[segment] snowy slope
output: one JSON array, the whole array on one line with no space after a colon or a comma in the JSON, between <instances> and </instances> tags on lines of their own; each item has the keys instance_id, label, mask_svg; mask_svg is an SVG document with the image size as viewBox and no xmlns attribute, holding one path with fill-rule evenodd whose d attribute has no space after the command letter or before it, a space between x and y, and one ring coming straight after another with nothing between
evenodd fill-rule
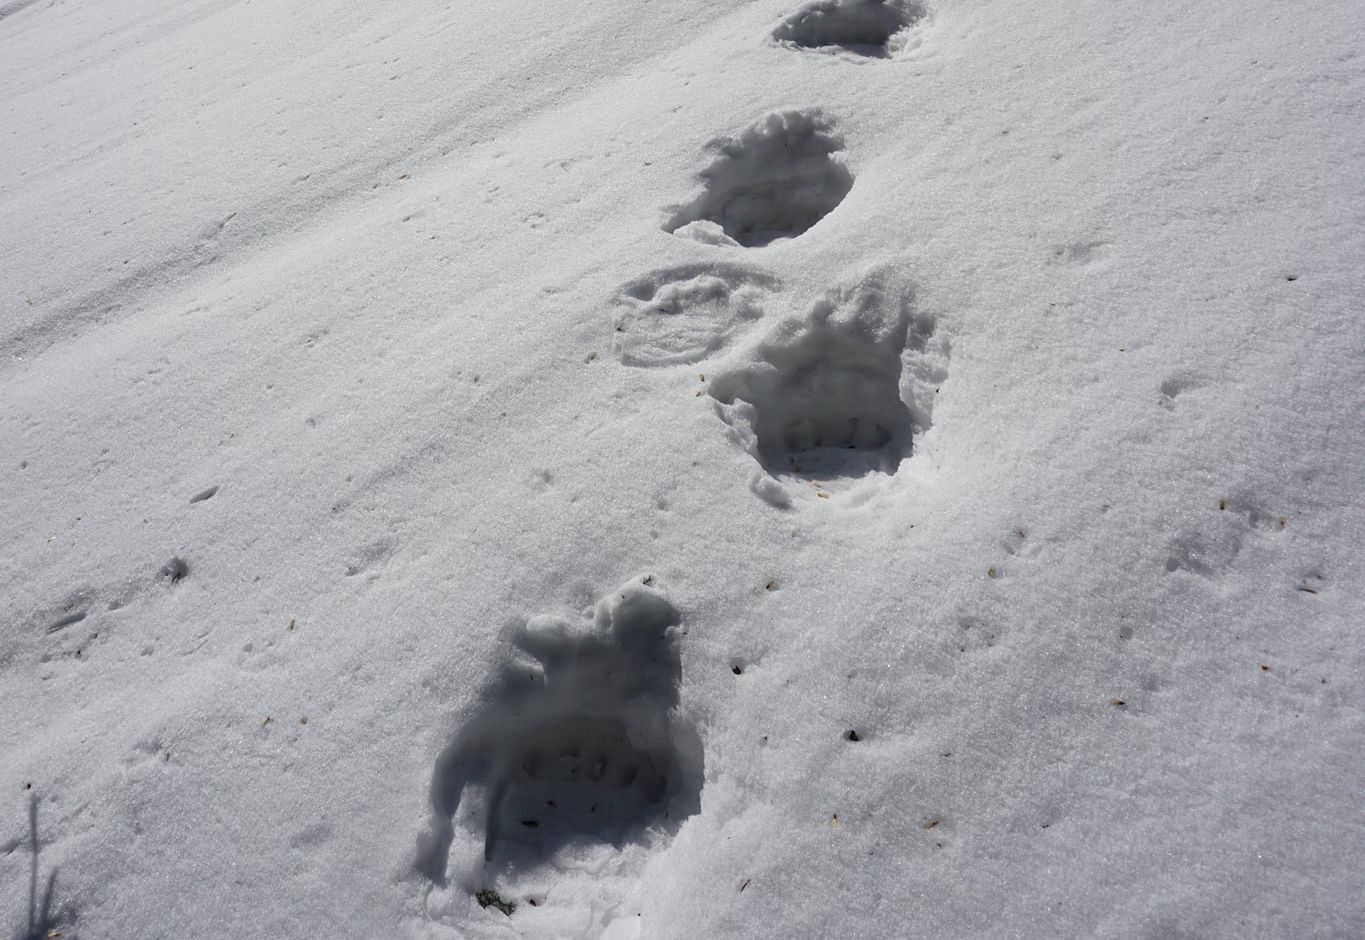
<instances>
[{"instance_id":1,"label":"snowy slope","mask_svg":"<svg viewBox=\"0 0 1365 940\"><path fill-rule=\"evenodd\" d=\"M0 810L0 930L85 937L1350 937L1365 934L1365 659L1360 636L1365 578L1365 13L1347 0L1276 9L1244 1L1132 4L942 0L894 5L889 43L872 42L887 10L804 7L793 0L551 3L11 0L0 6ZM483 888L517 905L509 916L475 898Z\"/></svg>"}]
</instances>

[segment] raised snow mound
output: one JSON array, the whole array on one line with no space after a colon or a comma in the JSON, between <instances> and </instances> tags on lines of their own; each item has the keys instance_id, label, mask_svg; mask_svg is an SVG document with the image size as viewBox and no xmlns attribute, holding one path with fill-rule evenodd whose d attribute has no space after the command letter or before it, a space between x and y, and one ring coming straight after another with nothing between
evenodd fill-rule
<instances>
[{"instance_id":1,"label":"raised snow mound","mask_svg":"<svg viewBox=\"0 0 1365 940\"><path fill-rule=\"evenodd\" d=\"M632 580L599 602L592 622L543 615L515 625L509 640L516 653L482 695L482 707L439 758L430 788L434 821L420 842L416 867L439 885L446 882L456 812L469 786L481 787L485 871L530 871L551 863L565 846L603 843L615 846L646 839L651 831L671 830L699 808L702 754L698 737L676 717L682 668L675 632L681 616L646 576Z\"/></svg>"},{"instance_id":2,"label":"raised snow mound","mask_svg":"<svg viewBox=\"0 0 1365 940\"><path fill-rule=\"evenodd\" d=\"M803 234L831 212L847 195L853 184L853 174L837 156L843 149L842 139L833 132L831 124L817 112L788 111L769 113L737 136L712 142L710 148L719 154L710 166L699 175L704 188L694 199L673 209L665 225L666 231L710 243L756 247Z\"/></svg>"},{"instance_id":3,"label":"raised snow mound","mask_svg":"<svg viewBox=\"0 0 1365 940\"><path fill-rule=\"evenodd\" d=\"M819 0L806 6L785 20L773 33L773 39L781 44L820 51L847 51L864 57L885 58L890 54L893 37L926 15L924 5L914 0Z\"/></svg>"},{"instance_id":4,"label":"raised snow mound","mask_svg":"<svg viewBox=\"0 0 1365 940\"><path fill-rule=\"evenodd\" d=\"M748 362L718 373L708 387L722 419L730 426L736 440L758 460L764 471L755 482L755 490L778 505L788 502L776 480L787 477L816 481L894 472L910 453L914 434L929 427L934 383L946 376L947 343L934 340L934 319L914 314L912 290L891 286L883 275L873 275L848 288L837 290L816 303L808 315L783 321L757 348ZM901 381L907 359L913 364L909 382Z\"/></svg>"}]
</instances>

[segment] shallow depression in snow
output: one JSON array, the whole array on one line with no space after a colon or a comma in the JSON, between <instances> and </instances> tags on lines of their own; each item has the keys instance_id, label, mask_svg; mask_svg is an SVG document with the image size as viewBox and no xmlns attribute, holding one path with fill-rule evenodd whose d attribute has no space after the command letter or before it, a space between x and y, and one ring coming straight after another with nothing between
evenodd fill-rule
<instances>
[{"instance_id":1,"label":"shallow depression in snow","mask_svg":"<svg viewBox=\"0 0 1365 940\"><path fill-rule=\"evenodd\" d=\"M763 297L778 286L774 277L731 264L693 264L653 272L623 285L616 298L615 339L617 354L625 365L648 367L695 362L721 349L734 333L761 317Z\"/></svg>"}]
</instances>

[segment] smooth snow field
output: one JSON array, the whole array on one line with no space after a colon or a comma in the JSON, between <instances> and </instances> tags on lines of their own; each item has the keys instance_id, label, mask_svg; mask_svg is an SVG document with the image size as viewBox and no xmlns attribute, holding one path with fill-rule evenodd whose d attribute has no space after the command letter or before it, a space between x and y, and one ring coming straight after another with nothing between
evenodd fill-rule
<instances>
[{"instance_id":1,"label":"smooth snow field","mask_svg":"<svg viewBox=\"0 0 1365 940\"><path fill-rule=\"evenodd\" d=\"M1362 938L1365 930L1365 10L1360 1L1074 0L0 0L0 938L126 938Z\"/></svg>"}]
</instances>

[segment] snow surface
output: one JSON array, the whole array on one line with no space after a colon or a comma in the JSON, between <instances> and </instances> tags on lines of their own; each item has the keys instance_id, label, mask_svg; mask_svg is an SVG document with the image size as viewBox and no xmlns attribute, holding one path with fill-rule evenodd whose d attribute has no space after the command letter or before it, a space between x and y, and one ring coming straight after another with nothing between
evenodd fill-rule
<instances>
[{"instance_id":1,"label":"snow surface","mask_svg":"<svg viewBox=\"0 0 1365 940\"><path fill-rule=\"evenodd\" d=\"M0 931L66 937L1353 937L1365 935L1365 549L1365 9L1356 0L1153 2L587 0L583 1L8 0L0 11Z\"/></svg>"}]
</instances>

